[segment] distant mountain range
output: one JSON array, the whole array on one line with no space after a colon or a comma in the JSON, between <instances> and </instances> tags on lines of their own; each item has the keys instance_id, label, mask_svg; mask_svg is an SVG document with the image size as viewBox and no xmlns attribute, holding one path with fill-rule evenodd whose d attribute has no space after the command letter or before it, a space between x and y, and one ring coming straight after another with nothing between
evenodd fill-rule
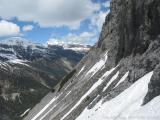
<instances>
[{"instance_id":1,"label":"distant mountain range","mask_svg":"<svg viewBox=\"0 0 160 120\"><path fill-rule=\"evenodd\" d=\"M90 46L81 45L75 44L71 44L66 46L58 45L48 45L46 46L38 44L35 44L30 41L23 38L17 37L13 37L0 41L0 116L0 120L3 118L14 120L19 120L23 116L22 114L28 107L31 108L49 91L68 73L73 69L73 68L82 58L89 50Z\"/></svg>"}]
</instances>

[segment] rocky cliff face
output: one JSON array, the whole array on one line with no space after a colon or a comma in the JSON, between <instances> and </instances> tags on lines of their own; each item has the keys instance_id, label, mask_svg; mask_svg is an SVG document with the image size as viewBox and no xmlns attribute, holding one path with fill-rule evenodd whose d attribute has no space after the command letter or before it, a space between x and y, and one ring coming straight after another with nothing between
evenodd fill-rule
<instances>
[{"instance_id":1,"label":"rocky cliff face","mask_svg":"<svg viewBox=\"0 0 160 120\"><path fill-rule=\"evenodd\" d=\"M155 0L149 0L145 1L145 0L140 1L132 0L120 1L115 1L113 0L111 4L111 13L107 16L105 24L102 33L100 40L101 48L102 46L104 47L100 49L109 49L110 51L109 55L110 53L111 64L115 65L119 63L124 65L120 68L124 69L124 66L130 69L131 69L132 75L130 78L130 81L133 82L137 80L137 78L142 77L144 74L153 70L158 71L160 59L159 56L160 55L159 50L160 40L159 36L160 32L159 26L160 28L160 2ZM160 78L156 75L156 80L151 80L151 85L153 81L155 81L153 82L159 81ZM110 36L115 36L114 38L110 38ZM156 83L157 85L156 89L158 89L158 83ZM154 74L157 74L155 71ZM155 93L151 93L154 94L155 96ZM128 64L125 63L128 62ZM117 23L119 24L114 24ZM153 90L156 91L158 90Z\"/></svg>"},{"instance_id":2,"label":"rocky cliff face","mask_svg":"<svg viewBox=\"0 0 160 120\"><path fill-rule=\"evenodd\" d=\"M52 45L45 47L45 46L32 43L22 38L10 38L0 42L0 120L6 120L10 119L13 120L17 120L21 119L27 113L26 109L30 109L36 104L50 91L51 91L54 86L67 74L72 70L74 66L78 63L87 51L86 50L90 47L85 47L85 51L81 50L81 51L74 50L73 46L69 48L65 48L64 50L64 46ZM78 47L78 45L74 45L74 47ZM82 44L80 48L83 48Z\"/></svg>"},{"instance_id":3,"label":"rocky cliff face","mask_svg":"<svg viewBox=\"0 0 160 120\"><path fill-rule=\"evenodd\" d=\"M156 0L111 0L111 9L109 15L107 16L98 42L83 59L77 66L60 84L55 87L55 93L50 93L36 106L35 106L24 120L96 120L122 120L126 119L141 120L159 120L160 118L159 114L160 100L160 34L160 1Z\"/></svg>"}]
</instances>

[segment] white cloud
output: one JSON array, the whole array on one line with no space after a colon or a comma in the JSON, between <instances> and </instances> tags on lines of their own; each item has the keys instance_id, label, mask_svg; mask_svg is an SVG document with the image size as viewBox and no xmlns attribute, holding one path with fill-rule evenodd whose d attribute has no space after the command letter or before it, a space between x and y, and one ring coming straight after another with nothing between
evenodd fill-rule
<instances>
[{"instance_id":1,"label":"white cloud","mask_svg":"<svg viewBox=\"0 0 160 120\"><path fill-rule=\"evenodd\" d=\"M65 39L68 41L75 43L82 43L86 42L90 40L94 37L94 34L92 33L86 32L81 33L80 35L72 34L73 33L68 34L68 35Z\"/></svg>"},{"instance_id":2,"label":"white cloud","mask_svg":"<svg viewBox=\"0 0 160 120\"><path fill-rule=\"evenodd\" d=\"M1 20L0 23L0 37L13 36L18 35L20 32L20 27L17 25L11 22L5 21L6 20Z\"/></svg>"},{"instance_id":3,"label":"white cloud","mask_svg":"<svg viewBox=\"0 0 160 120\"><path fill-rule=\"evenodd\" d=\"M91 0L13 0L15 1L7 0L0 0L0 15L2 18L6 18L8 19L13 17L17 17L19 20L24 21L32 21L39 24L40 26L45 27L51 27L68 26L71 28L77 28L80 24L80 22L89 17L96 11L97 11L100 9L100 5L96 4L91 2Z\"/></svg>"},{"instance_id":4,"label":"white cloud","mask_svg":"<svg viewBox=\"0 0 160 120\"><path fill-rule=\"evenodd\" d=\"M96 28L98 32L102 32L101 31L103 24L105 21L106 16L109 12L109 10L106 12L101 11L98 13L96 13L92 16L91 21L91 26L89 27L93 28L91 29Z\"/></svg>"},{"instance_id":5,"label":"white cloud","mask_svg":"<svg viewBox=\"0 0 160 120\"><path fill-rule=\"evenodd\" d=\"M30 31L35 27L32 25L26 25L25 26L24 25L22 29L24 30L22 31Z\"/></svg>"},{"instance_id":6,"label":"white cloud","mask_svg":"<svg viewBox=\"0 0 160 120\"><path fill-rule=\"evenodd\" d=\"M107 16L110 11L110 0L108 0L105 2L100 4L104 7L106 7L104 8L108 11L104 11L102 10L91 15L93 16L89 19L91 20L90 28L93 29L97 30L98 34L100 33L104 22L105 22L106 14Z\"/></svg>"},{"instance_id":7,"label":"white cloud","mask_svg":"<svg viewBox=\"0 0 160 120\"><path fill-rule=\"evenodd\" d=\"M110 8L110 0L107 1L102 4L102 5L107 8Z\"/></svg>"},{"instance_id":8,"label":"white cloud","mask_svg":"<svg viewBox=\"0 0 160 120\"><path fill-rule=\"evenodd\" d=\"M84 32L78 35L71 33L70 33L66 36L60 39L54 38L49 39L47 42L47 44L52 45L56 45L71 44L69 43L76 44L82 44L86 43L86 44L91 42L96 39L94 38L96 37L94 33L86 32Z\"/></svg>"}]
</instances>

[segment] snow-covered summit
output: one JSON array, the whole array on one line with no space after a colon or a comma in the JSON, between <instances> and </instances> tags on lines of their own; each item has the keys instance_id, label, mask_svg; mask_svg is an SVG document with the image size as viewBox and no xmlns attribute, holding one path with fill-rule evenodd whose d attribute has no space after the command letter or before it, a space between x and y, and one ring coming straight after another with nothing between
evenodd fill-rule
<instances>
[{"instance_id":1,"label":"snow-covered summit","mask_svg":"<svg viewBox=\"0 0 160 120\"><path fill-rule=\"evenodd\" d=\"M11 46L18 45L27 47L28 46L35 46L35 44L31 41L21 37L10 37L12 38L8 38L4 40L2 40L1 39L0 44L6 44Z\"/></svg>"},{"instance_id":2,"label":"snow-covered summit","mask_svg":"<svg viewBox=\"0 0 160 120\"><path fill-rule=\"evenodd\" d=\"M37 47L41 45L36 44L31 41L21 37L11 37L6 39L0 41L0 61L7 62L15 61L19 60L18 61L22 61L28 59L28 57L27 56L32 54L36 52L32 52L35 50L40 51L44 50ZM27 48L29 47L30 49ZM17 62L19 63L21 62Z\"/></svg>"},{"instance_id":3,"label":"snow-covered summit","mask_svg":"<svg viewBox=\"0 0 160 120\"><path fill-rule=\"evenodd\" d=\"M86 52L89 51L89 50L91 46L90 45L76 44L67 44L63 46L64 49L77 51L78 52L82 52L82 51Z\"/></svg>"},{"instance_id":4,"label":"snow-covered summit","mask_svg":"<svg viewBox=\"0 0 160 120\"><path fill-rule=\"evenodd\" d=\"M78 43L74 43L70 42L66 43L67 42L59 41L55 40L54 42L52 41L53 42L49 42L48 41L47 46L61 46L62 47L66 50L72 50L78 52L85 52L89 51L89 50L91 47L91 45L82 44Z\"/></svg>"}]
</instances>

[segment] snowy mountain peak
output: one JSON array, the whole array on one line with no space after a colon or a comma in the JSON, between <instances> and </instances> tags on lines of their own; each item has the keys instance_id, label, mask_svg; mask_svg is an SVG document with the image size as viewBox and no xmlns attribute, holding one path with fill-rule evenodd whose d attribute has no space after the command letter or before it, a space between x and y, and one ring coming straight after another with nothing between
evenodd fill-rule
<instances>
[{"instance_id":1,"label":"snowy mountain peak","mask_svg":"<svg viewBox=\"0 0 160 120\"><path fill-rule=\"evenodd\" d=\"M5 44L13 46L15 45L26 46L32 46L35 44L30 41L21 37L10 37L12 38L8 38L4 40L0 41L1 44Z\"/></svg>"},{"instance_id":2,"label":"snowy mountain peak","mask_svg":"<svg viewBox=\"0 0 160 120\"><path fill-rule=\"evenodd\" d=\"M88 50L92 47L90 45L76 44L66 44L68 45L64 45L63 48L66 49L75 51L80 52L84 51L85 52L90 51Z\"/></svg>"},{"instance_id":3,"label":"snowy mountain peak","mask_svg":"<svg viewBox=\"0 0 160 120\"><path fill-rule=\"evenodd\" d=\"M78 52L85 52L89 51L89 50L91 47L91 45L87 45L78 43L74 43L68 42L68 43L61 41L57 41L56 39L53 43L53 40L52 42L48 42L47 45L48 46L60 46L64 48L66 50L72 50Z\"/></svg>"}]
</instances>

